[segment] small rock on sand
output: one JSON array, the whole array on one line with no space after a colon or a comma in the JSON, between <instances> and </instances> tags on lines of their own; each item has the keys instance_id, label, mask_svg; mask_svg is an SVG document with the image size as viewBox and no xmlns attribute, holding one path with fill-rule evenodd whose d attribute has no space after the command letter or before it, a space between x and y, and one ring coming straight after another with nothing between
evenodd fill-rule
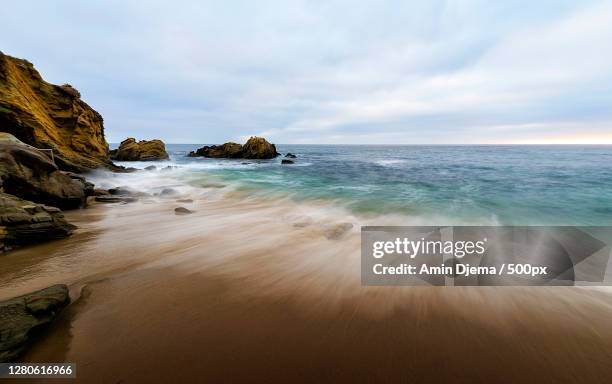
<instances>
[{"instance_id":1,"label":"small rock on sand","mask_svg":"<svg viewBox=\"0 0 612 384\"><path fill-rule=\"evenodd\" d=\"M171 188L165 188L160 192L160 196L170 196L178 194L179 193L175 190Z\"/></svg>"},{"instance_id":2,"label":"small rock on sand","mask_svg":"<svg viewBox=\"0 0 612 384\"><path fill-rule=\"evenodd\" d=\"M137 201L137 198L133 197L115 196L95 196L95 201L103 203L129 203Z\"/></svg>"},{"instance_id":3,"label":"small rock on sand","mask_svg":"<svg viewBox=\"0 0 612 384\"><path fill-rule=\"evenodd\" d=\"M341 238L342 237L349 231L353 228L353 224L351 223L341 223L334 226L328 227L328 228L324 230L324 234L327 239L332 240L336 240Z\"/></svg>"},{"instance_id":4,"label":"small rock on sand","mask_svg":"<svg viewBox=\"0 0 612 384\"><path fill-rule=\"evenodd\" d=\"M193 200L191 199L178 199L177 202L186 203L193 203Z\"/></svg>"},{"instance_id":5,"label":"small rock on sand","mask_svg":"<svg viewBox=\"0 0 612 384\"><path fill-rule=\"evenodd\" d=\"M178 207L174 209L175 213L175 214L180 215L184 215L193 213L194 212L186 208L182 207Z\"/></svg>"}]
</instances>

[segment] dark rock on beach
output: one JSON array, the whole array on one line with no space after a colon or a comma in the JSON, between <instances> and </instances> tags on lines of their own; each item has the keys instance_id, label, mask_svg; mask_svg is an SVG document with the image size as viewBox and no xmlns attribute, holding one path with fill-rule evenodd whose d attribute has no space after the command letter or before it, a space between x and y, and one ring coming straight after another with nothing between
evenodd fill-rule
<instances>
[{"instance_id":1,"label":"dark rock on beach","mask_svg":"<svg viewBox=\"0 0 612 384\"><path fill-rule=\"evenodd\" d=\"M93 197L94 196L101 196L110 195L109 191L104 189L94 189Z\"/></svg>"},{"instance_id":2,"label":"dark rock on beach","mask_svg":"<svg viewBox=\"0 0 612 384\"><path fill-rule=\"evenodd\" d=\"M20 199L14 196L4 193L0 193L0 252L11 249L12 247L62 238L69 236L76 227L68 223L61 212L58 208L34 203L30 201Z\"/></svg>"},{"instance_id":3,"label":"dark rock on beach","mask_svg":"<svg viewBox=\"0 0 612 384\"><path fill-rule=\"evenodd\" d=\"M93 184L87 183L83 177L73 173L61 171L53 161L44 153L30 146L19 141L11 135L5 133L0 135L0 188L7 193L36 202L67 209L78 208L84 205L86 195L93 192Z\"/></svg>"},{"instance_id":4,"label":"dark rock on beach","mask_svg":"<svg viewBox=\"0 0 612 384\"><path fill-rule=\"evenodd\" d=\"M178 191L175 190L171 188L165 188L160 192L160 196L173 196L178 194Z\"/></svg>"},{"instance_id":5,"label":"dark rock on beach","mask_svg":"<svg viewBox=\"0 0 612 384\"><path fill-rule=\"evenodd\" d=\"M165 144L160 140L152 140L148 141L142 140L137 142L134 138L128 138L121 142L118 149L109 152L111 160L124 161L146 161L165 160L169 158L169 157L165 149Z\"/></svg>"},{"instance_id":6,"label":"dark rock on beach","mask_svg":"<svg viewBox=\"0 0 612 384\"><path fill-rule=\"evenodd\" d=\"M227 158L240 159L270 159L279 155L274 144L272 144L263 138L259 137L251 137L244 145L236 144L238 143L229 142L221 145L205 146L188 154L189 157Z\"/></svg>"},{"instance_id":7,"label":"dark rock on beach","mask_svg":"<svg viewBox=\"0 0 612 384\"><path fill-rule=\"evenodd\" d=\"M138 200L136 197L124 196L95 196L95 201L103 203L129 203L134 202Z\"/></svg>"},{"instance_id":8,"label":"dark rock on beach","mask_svg":"<svg viewBox=\"0 0 612 384\"><path fill-rule=\"evenodd\" d=\"M193 203L193 200L191 199L178 199L177 202L186 203Z\"/></svg>"},{"instance_id":9,"label":"dark rock on beach","mask_svg":"<svg viewBox=\"0 0 612 384\"><path fill-rule=\"evenodd\" d=\"M281 164L287 165L290 164L294 164L294 161L292 160L287 159L283 159L281 162Z\"/></svg>"},{"instance_id":10,"label":"dark rock on beach","mask_svg":"<svg viewBox=\"0 0 612 384\"><path fill-rule=\"evenodd\" d=\"M37 333L54 320L62 309L70 303L69 291L66 285L55 285L42 290L0 302L0 362L15 362L18 358L30 345L36 339Z\"/></svg>"},{"instance_id":11,"label":"dark rock on beach","mask_svg":"<svg viewBox=\"0 0 612 384\"><path fill-rule=\"evenodd\" d=\"M182 207L178 207L174 209L175 213L175 214L180 215L190 214L194 212L186 208Z\"/></svg>"}]
</instances>

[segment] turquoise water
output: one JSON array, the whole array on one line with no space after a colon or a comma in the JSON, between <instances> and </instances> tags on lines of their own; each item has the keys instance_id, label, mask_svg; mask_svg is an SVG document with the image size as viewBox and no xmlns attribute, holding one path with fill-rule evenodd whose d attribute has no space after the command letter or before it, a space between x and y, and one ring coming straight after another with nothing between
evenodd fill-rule
<instances>
[{"instance_id":1,"label":"turquoise water","mask_svg":"<svg viewBox=\"0 0 612 384\"><path fill-rule=\"evenodd\" d=\"M290 152L298 156L294 165L280 165L281 158L265 161L226 160L184 157L187 152L202 145L167 145L173 163L189 167L192 172L206 174L227 182L238 183L241 189L258 193L287 195L296 200L321 199L330 200L359 214L397 214L427 217L452 217L473 223L572 225L612 225L612 146L364 146L320 145L278 145L278 150L284 154Z\"/></svg>"}]
</instances>

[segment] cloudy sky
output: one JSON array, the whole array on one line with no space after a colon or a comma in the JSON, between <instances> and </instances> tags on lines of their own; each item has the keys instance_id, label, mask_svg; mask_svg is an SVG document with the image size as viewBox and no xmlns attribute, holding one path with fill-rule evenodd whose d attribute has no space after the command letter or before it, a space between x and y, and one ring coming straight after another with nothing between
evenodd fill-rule
<instances>
[{"instance_id":1,"label":"cloudy sky","mask_svg":"<svg viewBox=\"0 0 612 384\"><path fill-rule=\"evenodd\" d=\"M32 61L48 82L73 84L88 102L104 116L108 141L117 142L126 137L160 138L169 143L216 143L261 134L278 143L612 143L612 1L529 1L199 1L19 1L5 2L0 27L0 51Z\"/></svg>"}]
</instances>

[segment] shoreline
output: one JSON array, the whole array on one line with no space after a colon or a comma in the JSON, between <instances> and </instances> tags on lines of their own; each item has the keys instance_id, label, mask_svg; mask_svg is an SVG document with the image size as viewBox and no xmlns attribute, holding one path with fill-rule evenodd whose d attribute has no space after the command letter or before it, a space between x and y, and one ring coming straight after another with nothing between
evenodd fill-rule
<instances>
[{"instance_id":1,"label":"shoreline","mask_svg":"<svg viewBox=\"0 0 612 384\"><path fill-rule=\"evenodd\" d=\"M23 357L23 361L69 361L78 363L77 382L235 380L358 382L405 379L458 380L462 382L515 382L519 380L609 382L612 376L607 363L612 355L612 332L608 325L612 312L611 293L588 288L430 287L361 287L359 272L359 240L356 228L338 239L326 238L324 222L309 205L227 197L217 200L195 200L194 215L176 216L172 211L175 200L112 206L99 205L68 214L81 228L71 238L15 251L23 261L27 252L40 254L22 274L32 276L16 286L6 297L58 279L71 280L72 297L83 286L83 295L65 310L40 341ZM32 267L43 261L48 269L53 259L66 268L48 276L33 274ZM336 217L336 223L356 218ZM48 247L49 253L42 255L40 247ZM309 223L304 227L292 225L297 223Z\"/></svg>"}]
</instances>

